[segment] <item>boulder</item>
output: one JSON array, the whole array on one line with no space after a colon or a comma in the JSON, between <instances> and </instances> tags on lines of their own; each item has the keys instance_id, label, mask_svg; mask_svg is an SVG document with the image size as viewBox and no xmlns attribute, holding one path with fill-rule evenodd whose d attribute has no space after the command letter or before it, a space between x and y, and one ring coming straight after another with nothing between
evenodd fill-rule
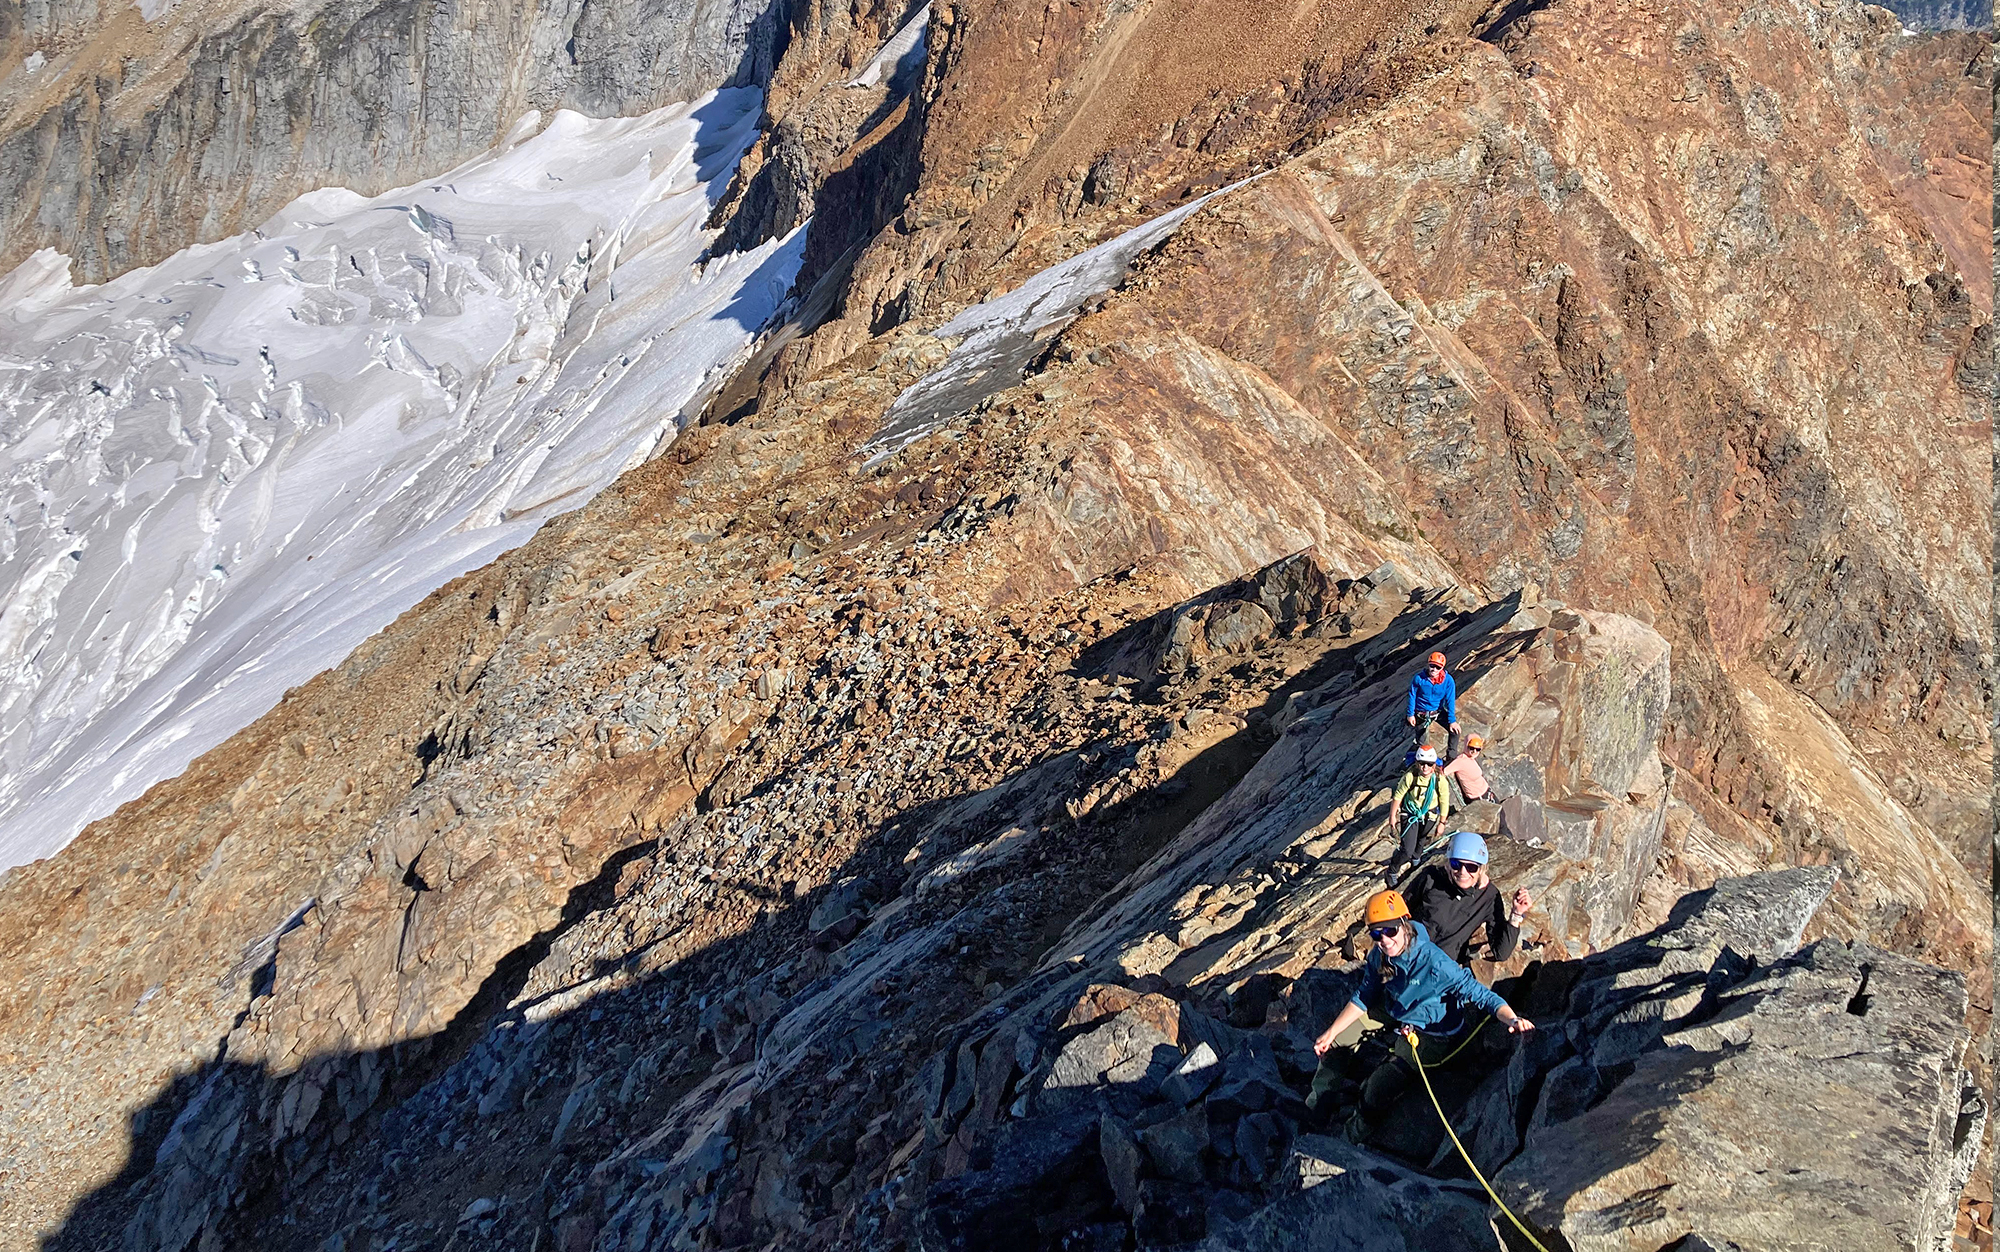
<instances>
[{"instance_id":1,"label":"boulder","mask_svg":"<svg viewBox=\"0 0 2000 1252\"><path fill-rule=\"evenodd\" d=\"M1213 1231L1198 1245L1200 1252L1416 1252L1505 1252L1487 1215L1490 1206L1475 1184L1439 1183L1339 1139L1309 1134L1295 1141L1284 1174L1301 1181L1261 1209Z\"/></svg>"},{"instance_id":2,"label":"boulder","mask_svg":"<svg viewBox=\"0 0 2000 1252\"><path fill-rule=\"evenodd\" d=\"M976 1168L932 1184L917 1223L918 1243L928 1252L998 1252L1032 1242L1047 1195L1070 1178L1092 1172L1102 1130L1098 1116L1080 1112L1064 1116L1003 1123L979 1152Z\"/></svg>"},{"instance_id":3,"label":"boulder","mask_svg":"<svg viewBox=\"0 0 2000 1252\"><path fill-rule=\"evenodd\" d=\"M1238 1121L1235 1134L1236 1157L1251 1178L1260 1183L1273 1174L1293 1135L1293 1125L1273 1111L1249 1114Z\"/></svg>"},{"instance_id":4,"label":"boulder","mask_svg":"<svg viewBox=\"0 0 2000 1252\"><path fill-rule=\"evenodd\" d=\"M815 905L809 917L808 926L816 937L828 936L841 940L851 937L866 916L868 900L872 889L869 881L856 877L844 877L830 886Z\"/></svg>"},{"instance_id":5,"label":"boulder","mask_svg":"<svg viewBox=\"0 0 2000 1252\"><path fill-rule=\"evenodd\" d=\"M1297 1104L1297 1096L1289 1090L1278 1068L1273 1048L1269 1040L1261 1036L1250 1036L1223 1063L1221 1077L1207 1097L1206 1106L1212 1120L1225 1121L1278 1106L1282 1100Z\"/></svg>"},{"instance_id":6,"label":"boulder","mask_svg":"<svg viewBox=\"0 0 2000 1252\"><path fill-rule=\"evenodd\" d=\"M1196 1107L1141 1131L1138 1137L1159 1174L1183 1182L1197 1184L1204 1179L1203 1163L1210 1138L1208 1114L1204 1108Z\"/></svg>"},{"instance_id":7,"label":"boulder","mask_svg":"<svg viewBox=\"0 0 2000 1252\"><path fill-rule=\"evenodd\" d=\"M1204 632L1211 652L1225 655L1241 654L1249 651L1272 634L1276 625L1270 614L1256 603L1239 602L1220 607L1208 615Z\"/></svg>"},{"instance_id":8,"label":"boulder","mask_svg":"<svg viewBox=\"0 0 2000 1252\"><path fill-rule=\"evenodd\" d=\"M1197 1044L1176 1069L1161 1085L1161 1094L1183 1107L1196 1101L1222 1074L1219 1059L1213 1047L1205 1041Z\"/></svg>"},{"instance_id":9,"label":"boulder","mask_svg":"<svg viewBox=\"0 0 2000 1252\"><path fill-rule=\"evenodd\" d=\"M1145 993L1115 984L1092 984L1084 990L1062 1020L1058 1029L1064 1031L1095 1024L1120 1013L1130 1012L1155 1027L1171 1042L1179 1044L1181 1007L1172 1000L1156 993Z\"/></svg>"},{"instance_id":10,"label":"boulder","mask_svg":"<svg viewBox=\"0 0 2000 1252\"><path fill-rule=\"evenodd\" d=\"M1139 1205L1133 1219L1133 1229L1141 1248L1170 1246L1201 1238L1207 1227L1207 1195L1202 1187L1171 1180L1149 1179L1139 1184Z\"/></svg>"},{"instance_id":11,"label":"boulder","mask_svg":"<svg viewBox=\"0 0 2000 1252\"><path fill-rule=\"evenodd\" d=\"M1144 1098L1156 1094L1163 1080L1183 1062L1183 1055L1168 1035L1138 1010L1125 1010L1068 1041L1057 1052L1040 1082L1032 1104L1037 1114L1048 1115L1093 1102L1102 1088L1126 1088L1124 1093Z\"/></svg>"},{"instance_id":12,"label":"boulder","mask_svg":"<svg viewBox=\"0 0 2000 1252\"><path fill-rule=\"evenodd\" d=\"M1138 1187L1145 1160L1130 1124L1119 1118L1106 1114L1100 1122L1100 1149L1108 1181L1121 1209L1129 1214L1138 1212L1139 1202Z\"/></svg>"},{"instance_id":13,"label":"boulder","mask_svg":"<svg viewBox=\"0 0 2000 1252\"><path fill-rule=\"evenodd\" d=\"M1502 1195L1528 1222L1559 1230L1576 1252L1654 1252L1692 1234L1713 1246L1767 1249L1935 1249L1950 1235L1965 1138L1976 1133L1961 1116L1960 1059L1967 994L1964 976L1864 945L1827 940L1736 979L1702 1010L1681 1013L1648 1049L1619 1046L1619 1071L1576 1058L1548 1075L1522 1150L1494 1179Z\"/></svg>"}]
</instances>

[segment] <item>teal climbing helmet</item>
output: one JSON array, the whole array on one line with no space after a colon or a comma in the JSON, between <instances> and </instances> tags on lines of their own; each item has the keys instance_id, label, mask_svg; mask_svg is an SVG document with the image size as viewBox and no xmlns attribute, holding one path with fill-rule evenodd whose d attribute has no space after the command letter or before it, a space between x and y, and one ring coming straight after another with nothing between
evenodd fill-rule
<instances>
[{"instance_id":1,"label":"teal climbing helmet","mask_svg":"<svg viewBox=\"0 0 2000 1252\"><path fill-rule=\"evenodd\" d=\"M1454 835L1449 847L1448 855L1450 859L1468 862L1474 862L1483 865L1489 862L1488 850L1484 840L1479 834L1469 831L1462 831Z\"/></svg>"}]
</instances>

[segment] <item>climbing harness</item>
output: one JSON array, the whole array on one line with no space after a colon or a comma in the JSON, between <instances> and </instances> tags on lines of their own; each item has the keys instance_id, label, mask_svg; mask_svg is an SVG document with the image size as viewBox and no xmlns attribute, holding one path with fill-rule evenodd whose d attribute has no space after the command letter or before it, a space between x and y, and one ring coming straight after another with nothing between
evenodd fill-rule
<instances>
[{"instance_id":1,"label":"climbing harness","mask_svg":"<svg viewBox=\"0 0 2000 1252\"><path fill-rule=\"evenodd\" d=\"M1477 1037L1486 1022L1493 1019L1489 1016L1484 1018L1444 1057L1429 1064L1434 1068L1447 1064ZM1417 1051L1416 1041L1412 1041L1411 1046L1412 1057L1416 1059L1420 1068L1424 1065Z\"/></svg>"},{"instance_id":2,"label":"climbing harness","mask_svg":"<svg viewBox=\"0 0 2000 1252\"><path fill-rule=\"evenodd\" d=\"M1464 1162L1494 1203L1528 1242L1539 1252L1550 1252L1501 1200L1473 1161L1444 1114L1437 1096L1428 1079L1427 1067L1419 1055L1414 1029L1405 1027L1411 1046L1410 1050L1420 1077L1441 1123ZM1434 1064L1441 1065L1457 1054L1458 1049L1454 1049L1453 1054ZM1471 1040L1472 1034L1460 1045L1460 1050Z\"/></svg>"}]
</instances>

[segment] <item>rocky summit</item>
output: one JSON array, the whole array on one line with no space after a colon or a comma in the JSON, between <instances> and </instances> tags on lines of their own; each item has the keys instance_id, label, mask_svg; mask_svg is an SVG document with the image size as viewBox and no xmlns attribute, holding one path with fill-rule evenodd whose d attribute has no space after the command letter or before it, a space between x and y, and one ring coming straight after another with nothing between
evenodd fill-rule
<instances>
[{"instance_id":1,"label":"rocky summit","mask_svg":"<svg viewBox=\"0 0 2000 1252\"><path fill-rule=\"evenodd\" d=\"M322 222L397 186L415 242L188 279L202 290L255 281L280 320L381 318L352 370L236 392L215 377L260 356L157 323L144 389L72 343L70 391L0 410L0 460L23 502L0 534L6 679L84 693L135 677L61 654L28 624L121 544L80 508L81 539L27 570L41 468L75 460L118 501L147 487L118 418L139 409L232 476L386 371L466 430L495 386L534 389L553 337L589 333L521 440L551 440L664 338L625 311L670 278L707 294L782 239L784 298L715 356L603 491L560 477L532 538L439 585L399 584L398 544L453 542L514 515L489 499L448 530L393 536L373 585L406 590L395 621L52 855L0 876L0 1250L649 1252L654 1249L1957 1251L1992 1247L1993 91L1990 36L1843 0L1426 0L1412 4L953 0L566 6L142 3L0 12L0 281L9 374L40 379L37 313L52 299L128 301L151 264ZM1530 897L1518 944L1475 935L1470 968L1536 1029L1481 1028L1369 1125L1344 1087L1310 1106L1316 1039L1370 977L1365 906L1391 866L1411 675L1443 651L1492 794L1454 806L1436 836L1480 834L1501 890ZM521 144L573 110L609 118L756 88L756 136L672 222L692 261L616 224L564 244L464 240L422 206L426 185L494 149L548 190ZM503 271L529 310L477 379L423 356L422 330ZM195 635L221 559L124 630L133 667ZM661 146L604 175L642 210L683 194ZM350 439L326 490L393 481ZM80 443L32 433L73 409ZM696 133L675 161L723 161Z\"/></svg>"}]
</instances>

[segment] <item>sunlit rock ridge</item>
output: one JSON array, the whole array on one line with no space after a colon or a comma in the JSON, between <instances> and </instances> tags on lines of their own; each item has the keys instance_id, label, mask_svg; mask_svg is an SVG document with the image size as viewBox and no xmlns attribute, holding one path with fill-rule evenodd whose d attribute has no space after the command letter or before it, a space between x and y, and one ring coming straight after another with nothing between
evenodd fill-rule
<instances>
[{"instance_id":1,"label":"sunlit rock ridge","mask_svg":"<svg viewBox=\"0 0 2000 1252\"><path fill-rule=\"evenodd\" d=\"M8 1249L1076 1249L1525 1247L1420 1095L1359 1146L1304 1116L1312 1039L1352 992L1385 864L1410 671L1443 650L1505 802L1454 810L1532 901L1520 951L1473 965L1542 1029L1480 1035L1436 1095L1498 1199L1549 1249L1977 1248L1991 1217L1992 60L1985 32L1912 33L1888 10L1828 0L1365 4L915 2L672 9L231 8L42 9L3 28L8 262L8 432L47 431L8 508L46 594L6 600L46 643L8 671L8 752L45 752L52 785L102 788L139 757L27 707L94 709L143 733L271 682L273 705L0 886L0 1247ZM209 646L254 662L230 685L210 680ZM332 523L326 483L368 504Z\"/></svg>"}]
</instances>

